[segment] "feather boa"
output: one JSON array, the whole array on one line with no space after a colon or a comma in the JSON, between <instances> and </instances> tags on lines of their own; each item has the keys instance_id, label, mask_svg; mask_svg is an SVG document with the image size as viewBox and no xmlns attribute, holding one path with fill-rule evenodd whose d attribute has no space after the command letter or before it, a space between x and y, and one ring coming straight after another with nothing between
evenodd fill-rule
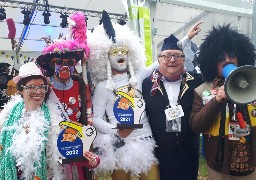
<instances>
[{"instance_id":1,"label":"feather boa","mask_svg":"<svg viewBox=\"0 0 256 180\"><path fill-rule=\"evenodd\" d=\"M58 52L62 52L62 53L66 52L79 50L83 49L86 55L86 57L89 57L90 51L90 49L87 44L87 33L85 17L83 13L81 12L76 12L70 16L70 19L75 22L75 26L73 27L71 27L71 32L69 32L68 39L69 40L61 39L57 40L52 44L51 45L44 48L42 52L44 54Z\"/></svg>"},{"instance_id":2,"label":"feather boa","mask_svg":"<svg viewBox=\"0 0 256 180\"><path fill-rule=\"evenodd\" d=\"M94 146L99 148L98 154L101 162L98 167L94 168L96 173L112 172L113 170L120 169L124 170L126 172L130 172L134 175L138 175L142 173L147 173L150 169L153 164L157 164L158 162L153 153L153 151L155 146L155 142L153 138L130 138L128 137L123 139L126 144L122 147L114 150L113 145L114 135L105 134L97 133L97 137L94 141Z\"/></svg>"},{"instance_id":3,"label":"feather boa","mask_svg":"<svg viewBox=\"0 0 256 180\"><path fill-rule=\"evenodd\" d=\"M45 137L39 137L41 133L36 132L36 128L40 132L48 125L43 122L44 117L41 112L37 111L31 114L31 118L28 120L31 121L30 128L30 134L24 134L22 126L16 127L18 131L14 136L13 146L9 149L17 159L17 165L19 165L24 173L28 173L34 171L34 167L33 163L40 157L36 153L41 151L35 143L28 143L25 139L31 142L37 140L41 141L45 139ZM61 156L57 148L57 144L56 144L59 132L60 132L59 126L59 122L62 121L60 113L58 110L56 105L52 102L48 100L47 104L50 110L50 114L51 120L49 127L48 139L46 147L47 163L47 179L58 180L64 179L64 170L58 160ZM0 128L2 129L4 121L7 119L10 112L17 103L24 100L18 95L15 96L12 96L12 100L6 104L4 108L0 114ZM32 153L27 157L25 155L29 153ZM36 121L33 121L32 117L36 119ZM45 148L42 145L41 148ZM26 176L26 174L23 175Z\"/></svg>"},{"instance_id":4,"label":"feather boa","mask_svg":"<svg viewBox=\"0 0 256 180\"><path fill-rule=\"evenodd\" d=\"M17 123L16 123L11 127L3 128L2 131L6 130L15 129L15 133L14 133L12 138L13 142L11 147L9 149L11 153L16 159L16 164L19 168L19 170L23 172L22 176L28 179L32 179L36 170L35 163L38 164L40 163L42 153L44 153L45 147L44 142L48 140L44 132L49 129L50 123L45 118L44 113L39 106L36 110L29 113L29 117L25 117L27 113L24 108L22 111L22 116ZM25 127L28 126L29 133L27 135Z\"/></svg>"},{"instance_id":5,"label":"feather boa","mask_svg":"<svg viewBox=\"0 0 256 180\"><path fill-rule=\"evenodd\" d=\"M16 34L16 29L15 24L12 18L10 18L6 19L6 20L9 32L8 37L10 39L14 39Z\"/></svg>"},{"instance_id":6,"label":"feather boa","mask_svg":"<svg viewBox=\"0 0 256 180\"><path fill-rule=\"evenodd\" d=\"M87 45L87 35L86 30L87 32L86 25L86 20L84 15L83 12L77 12L73 14L69 17L76 23L76 26L72 27L73 38L80 46L80 47L84 49L86 54L86 57L89 57L90 51L89 47Z\"/></svg>"},{"instance_id":7,"label":"feather boa","mask_svg":"<svg viewBox=\"0 0 256 180\"><path fill-rule=\"evenodd\" d=\"M22 96L17 95L16 96L12 96L12 100L6 104L5 103L4 108L0 113L0 130L1 130L5 121L8 117L9 114L15 105L23 100L21 97Z\"/></svg>"}]
</instances>

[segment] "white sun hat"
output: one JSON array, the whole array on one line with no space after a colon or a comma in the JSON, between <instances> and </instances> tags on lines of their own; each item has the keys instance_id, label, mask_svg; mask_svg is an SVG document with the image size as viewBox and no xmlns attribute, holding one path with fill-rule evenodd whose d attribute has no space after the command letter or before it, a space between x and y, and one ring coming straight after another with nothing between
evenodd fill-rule
<instances>
[{"instance_id":1,"label":"white sun hat","mask_svg":"<svg viewBox=\"0 0 256 180\"><path fill-rule=\"evenodd\" d=\"M13 79L16 84L19 83L17 82L23 78L35 75L39 75L45 78L47 79L45 80L48 80L43 74L42 72L37 65L33 62L29 62L27 63L22 65L19 69L19 75L14 77Z\"/></svg>"},{"instance_id":2,"label":"white sun hat","mask_svg":"<svg viewBox=\"0 0 256 180\"><path fill-rule=\"evenodd\" d=\"M17 71L19 71L19 70L22 65L23 64L16 63L18 64L14 64L13 68Z\"/></svg>"}]
</instances>

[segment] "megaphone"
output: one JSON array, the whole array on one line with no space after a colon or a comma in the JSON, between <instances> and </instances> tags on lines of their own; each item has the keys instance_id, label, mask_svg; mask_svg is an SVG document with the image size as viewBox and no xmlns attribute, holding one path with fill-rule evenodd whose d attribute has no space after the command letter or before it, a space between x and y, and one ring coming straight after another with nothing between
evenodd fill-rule
<instances>
[{"instance_id":1,"label":"megaphone","mask_svg":"<svg viewBox=\"0 0 256 180\"><path fill-rule=\"evenodd\" d=\"M229 64L225 66L224 65L222 72L222 74L225 79L224 89L227 96L230 101L236 104L248 104L255 101L256 99L256 83L255 79L256 75L256 67L247 65L245 66L238 67L233 64Z\"/></svg>"}]
</instances>

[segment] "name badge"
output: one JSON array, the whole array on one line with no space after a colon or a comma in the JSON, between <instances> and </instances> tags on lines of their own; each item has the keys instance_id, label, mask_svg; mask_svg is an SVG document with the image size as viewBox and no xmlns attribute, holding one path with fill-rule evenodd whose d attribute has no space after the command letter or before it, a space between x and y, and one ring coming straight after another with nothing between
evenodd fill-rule
<instances>
[{"instance_id":1,"label":"name badge","mask_svg":"<svg viewBox=\"0 0 256 180\"><path fill-rule=\"evenodd\" d=\"M171 107L166 109L165 112L166 117L167 121L176 120L174 119L180 118L184 116L184 113L181 105L174 105L176 106L171 106Z\"/></svg>"}]
</instances>

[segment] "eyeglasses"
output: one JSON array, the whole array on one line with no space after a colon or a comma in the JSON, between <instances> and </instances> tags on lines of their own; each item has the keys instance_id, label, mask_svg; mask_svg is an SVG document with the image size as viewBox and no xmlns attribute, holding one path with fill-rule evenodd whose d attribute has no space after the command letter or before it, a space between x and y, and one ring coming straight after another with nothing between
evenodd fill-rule
<instances>
[{"instance_id":1,"label":"eyeglasses","mask_svg":"<svg viewBox=\"0 0 256 180\"><path fill-rule=\"evenodd\" d=\"M63 65L65 61L65 65L66 64L69 66L74 66L76 62L76 60L74 59L68 59L56 58L52 58L54 59L50 60L58 65Z\"/></svg>"},{"instance_id":2,"label":"eyeglasses","mask_svg":"<svg viewBox=\"0 0 256 180\"><path fill-rule=\"evenodd\" d=\"M109 51L109 54L113 56L117 56L119 52L123 55L127 55L128 53L128 48L125 46L121 46L123 47L111 47Z\"/></svg>"},{"instance_id":3,"label":"eyeglasses","mask_svg":"<svg viewBox=\"0 0 256 180\"><path fill-rule=\"evenodd\" d=\"M237 59L238 57L239 56L235 53L226 54L228 53L221 55L217 58L221 61L222 61L226 59L227 57L231 60Z\"/></svg>"},{"instance_id":4,"label":"eyeglasses","mask_svg":"<svg viewBox=\"0 0 256 180\"><path fill-rule=\"evenodd\" d=\"M173 56L174 60L180 60L184 58L184 55L176 54L162 54L164 55L160 55L159 57L163 57L165 59L163 60L170 61L172 58Z\"/></svg>"},{"instance_id":5,"label":"eyeglasses","mask_svg":"<svg viewBox=\"0 0 256 180\"><path fill-rule=\"evenodd\" d=\"M40 92L47 92L49 88L49 85L45 85L43 84L38 86L36 85L26 85L28 86L21 85L22 88L25 89L29 92L33 91L37 92L35 91L40 90Z\"/></svg>"}]
</instances>

